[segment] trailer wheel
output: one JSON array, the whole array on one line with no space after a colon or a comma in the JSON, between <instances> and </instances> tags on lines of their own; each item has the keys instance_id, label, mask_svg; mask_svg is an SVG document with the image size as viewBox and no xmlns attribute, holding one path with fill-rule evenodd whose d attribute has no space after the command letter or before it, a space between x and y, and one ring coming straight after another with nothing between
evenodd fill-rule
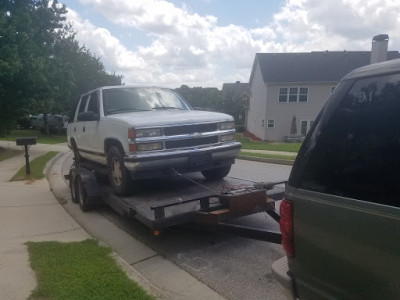
<instances>
[{"instance_id":1,"label":"trailer wheel","mask_svg":"<svg viewBox=\"0 0 400 300\"><path fill-rule=\"evenodd\" d=\"M221 179L228 175L231 169L231 165L227 166L212 169L208 170L201 171L201 172L203 175L205 177L210 180L214 180Z\"/></svg>"},{"instance_id":2,"label":"trailer wheel","mask_svg":"<svg viewBox=\"0 0 400 300\"><path fill-rule=\"evenodd\" d=\"M74 203L78 203L79 201L76 194L77 187L76 184L76 179L75 181L71 173L70 174L69 184L71 196L71 201Z\"/></svg>"},{"instance_id":3,"label":"trailer wheel","mask_svg":"<svg viewBox=\"0 0 400 300\"><path fill-rule=\"evenodd\" d=\"M119 195L126 195L132 192L133 187L133 183L129 173L124 164L123 155L120 149L116 146L111 146L107 152L108 174L109 180L111 185L115 192Z\"/></svg>"},{"instance_id":4,"label":"trailer wheel","mask_svg":"<svg viewBox=\"0 0 400 300\"><path fill-rule=\"evenodd\" d=\"M80 176L79 175L76 179L76 194L77 202L79 202L79 207L80 205L81 210L85 212L90 210L90 205L88 205L88 197L83 184L82 180Z\"/></svg>"}]
</instances>

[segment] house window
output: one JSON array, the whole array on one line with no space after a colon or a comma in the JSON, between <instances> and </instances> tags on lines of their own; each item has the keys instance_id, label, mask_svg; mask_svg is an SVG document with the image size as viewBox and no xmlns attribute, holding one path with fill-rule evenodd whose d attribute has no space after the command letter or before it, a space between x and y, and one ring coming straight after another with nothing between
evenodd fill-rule
<instances>
[{"instance_id":1,"label":"house window","mask_svg":"<svg viewBox=\"0 0 400 300\"><path fill-rule=\"evenodd\" d=\"M280 88L279 95L279 102L287 102L288 94L288 88Z\"/></svg>"},{"instance_id":2,"label":"house window","mask_svg":"<svg viewBox=\"0 0 400 300\"><path fill-rule=\"evenodd\" d=\"M308 100L308 88L304 87L292 87L288 88L280 88L279 93L279 102L307 102Z\"/></svg>"},{"instance_id":3,"label":"house window","mask_svg":"<svg viewBox=\"0 0 400 300\"><path fill-rule=\"evenodd\" d=\"M301 127L300 132L302 136L306 136L306 135L311 128L314 122L315 121L310 121L302 120L300 124L301 124Z\"/></svg>"},{"instance_id":4,"label":"house window","mask_svg":"<svg viewBox=\"0 0 400 300\"><path fill-rule=\"evenodd\" d=\"M298 101L301 102L307 102L308 98L308 88L302 87L300 88L299 89L299 96Z\"/></svg>"},{"instance_id":5,"label":"house window","mask_svg":"<svg viewBox=\"0 0 400 300\"><path fill-rule=\"evenodd\" d=\"M297 102L298 94L298 89L297 87L293 87L289 89L289 102Z\"/></svg>"},{"instance_id":6,"label":"house window","mask_svg":"<svg viewBox=\"0 0 400 300\"><path fill-rule=\"evenodd\" d=\"M275 126L275 121L273 120L267 120L267 128L274 128L275 127L274 124Z\"/></svg>"}]
</instances>

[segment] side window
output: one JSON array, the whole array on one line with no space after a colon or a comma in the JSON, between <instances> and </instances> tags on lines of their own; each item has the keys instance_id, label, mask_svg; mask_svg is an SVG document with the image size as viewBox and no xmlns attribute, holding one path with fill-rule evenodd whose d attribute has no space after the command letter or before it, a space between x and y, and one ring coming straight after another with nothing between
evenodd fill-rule
<instances>
[{"instance_id":1,"label":"side window","mask_svg":"<svg viewBox=\"0 0 400 300\"><path fill-rule=\"evenodd\" d=\"M83 96L79 105L78 118L78 122L79 120L79 114L83 112L85 112L86 105L89 97L89 95L84 95L86 96Z\"/></svg>"},{"instance_id":2,"label":"side window","mask_svg":"<svg viewBox=\"0 0 400 300\"><path fill-rule=\"evenodd\" d=\"M325 120L321 123L326 123L319 134L313 134L310 139L317 138L316 144L302 170L296 175L295 184L301 188L371 202L400 207L399 193L400 189L400 74L361 79L356 81L342 99L329 120Z\"/></svg>"},{"instance_id":3,"label":"side window","mask_svg":"<svg viewBox=\"0 0 400 300\"><path fill-rule=\"evenodd\" d=\"M99 114L99 106L97 92L94 92L90 94L90 98L87 110L88 112L91 111L95 113L95 114Z\"/></svg>"}]
</instances>

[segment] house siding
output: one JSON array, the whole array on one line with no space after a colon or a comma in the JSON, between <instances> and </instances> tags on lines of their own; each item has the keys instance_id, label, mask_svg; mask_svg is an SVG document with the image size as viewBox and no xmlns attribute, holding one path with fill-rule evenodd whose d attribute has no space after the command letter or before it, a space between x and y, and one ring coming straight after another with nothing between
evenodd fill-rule
<instances>
[{"instance_id":1,"label":"house siding","mask_svg":"<svg viewBox=\"0 0 400 300\"><path fill-rule=\"evenodd\" d=\"M314 121L323 106L331 93L331 88L339 83L338 82L320 83L305 83L284 83L268 84L266 120L275 120L275 124L274 128L266 128L264 140L275 141L280 141L285 139L285 137L290 135L290 133L293 116L296 116L297 135L301 134L301 121L307 121L307 132L310 126L310 121ZM308 102L279 102L279 91L281 87L308 87Z\"/></svg>"},{"instance_id":2,"label":"house siding","mask_svg":"<svg viewBox=\"0 0 400 300\"><path fill-rule=\"evenodd\" d=\"M266 99L267 91L265 83L264 83L259 64L257 62L255 65L254 75L250 83L250 99L249 108L247 116L247 130L259 138L265 140L265 134L266 122L265 118L266 114Z\"/></svg>"}]
</instances>

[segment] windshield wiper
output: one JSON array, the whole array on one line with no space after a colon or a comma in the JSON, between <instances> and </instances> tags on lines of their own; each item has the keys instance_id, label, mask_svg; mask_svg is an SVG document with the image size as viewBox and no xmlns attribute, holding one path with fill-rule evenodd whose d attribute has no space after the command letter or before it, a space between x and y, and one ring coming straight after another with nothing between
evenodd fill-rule
<instances>
[{"instance_id":1,"label":"windshield wiper","mask_svg":"<svg viewBox=\"0 0 400 300\"><path fill-rule=\"evenodd\" d=\"M132 111L151 111L148 109L112 109L107 111L107 115L114 114L122 113Z\"/></svg>"},{"instance_id":2,"label":"windshield wiper","mask_svg":"<svg viewBox=\"0 0 400 300\"><path fill-rule=\"evenodd\" d=\"M154 110L162 110L175 109L182 110L182 108L175 107L165 106L159 106L157 107L153 107Z\"/></svg>"}]
</instances>

